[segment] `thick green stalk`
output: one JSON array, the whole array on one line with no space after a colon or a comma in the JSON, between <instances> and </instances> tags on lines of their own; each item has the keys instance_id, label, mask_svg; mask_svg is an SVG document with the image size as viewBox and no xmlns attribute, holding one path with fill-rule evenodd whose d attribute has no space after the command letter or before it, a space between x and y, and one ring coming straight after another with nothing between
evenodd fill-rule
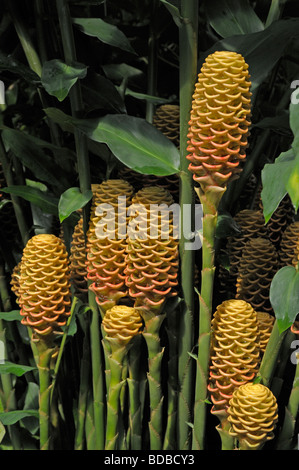
<instances>
[{"instance_id":1,"label":"thick green stalk","mask_svg":"<svg viewBox=\"0 0 299 470\"><path fill-rule=\"evenodd\" d=\"M287 332L286 331L281 333L279 331L277 321L275 321L273 327L270 337L267 344L257 376L262 384L268 387L271 387L272 378L276 367L281 347Z\"/></svg>"},{"instance_id":2,"label":"thick green stalk","mask_svg":"<svg viewBox=\"0 0 299 470\"><path fill-rule=\"evenodd\" d=\"M99 313L94 294L89 288L89 304L92 313L90 325L90 342L91 352L92 374L93 389L94 411L94 418L96 441L96 450L103 450L105 445L105 417L106 399L105 395L106 391L104 372L105 367L104 366L103 353L101 345L101 337L99 317Z\"/></svg>"},{"instance_id":3,"label":"thick green stalk","mask_svg":"<svg viewBox=\"0 0 299 470\"><path fill-rule=\"evenodd\" d=\"M50 450L50 444L51 434L50 430L51 420L50 414L51 410L51 389L52 385L51 374L51 363L53 352L52 347L49 347L46 342L38 341L37 348L39 355L37 364L39 375L39 413L40 435L40 450Z\"/></svg>"},{"instance_id":4,"label":"thick green stalk","mask_svg":"<svg viewBox=\"0 0 299 470\"><path fill-rule=\"evenodd\" d=\"M152 96L156 96L157 88L157 30L157 22L158 4L157 0L152 0L152 6L151 17L149 27L150 30L149 35L148 47L149 51L148 56L148 82L147 91L148 95ZM155 107L153 102L147 100L146 105L146 120L151 123L152 123L154 112Z\"/></svg>"},{"instance_id":5,"label":"thick green stalk","mask_svg":"<svg viewBox=\"0 0 299 470\"><path fill-rule=\"evenodd\" d=\"M225 190L224 188L215 187L211 187L203 193L200 189L198 192L203 208L202 258L201 283L201 289L199 299L200 305L199 328L198 351L196 380L195 391L194 418L193 437L192 448L199 450L203 450L205 441L207 404L207 392L208 376L210 356L210 339L213 293L213 289L215 270L214 260L215 254L215 236L218 213L218 207Z\"/></svg>"},{"instance_id":6,"label":"thick green stalk","mask_svg":"<svg viewBox=\"0 0 299 470\"><path fill-rule=\"evenodd\" d=\"M150 450L161 450L163 447L163 406L164 398L161 386L162 372L161 368L164 351L160 343L160 329L165 317L165 314L156 314L149 311L143 311L142 315L145 322L145 327L142 333L146 341L148 352L148 372L147 377L149 388L150 416L149 426L150 442Z\"/></svg>"},{"instance_id":7,"label":"thick green stalk","mask_svg":"<svg viewBox=\"0 0 299 470\"><path fill-rule=\"evenodd\" d=\"M142 384L144 384L144 379L142 376L140 360L140 355L142 336L140 335L134 338L133 343L128 356L128 376L127 380L129 397L129 425L128 436L129 448L132 450L142 450L142 403L141 394L143 389Z\"/></svg>"},{"instance_id":8,"label":"thick green stalk","mask_svg":"<svg viewBox=\"0 0 299 470\"><path fill-rule=\"evenodd\" d=\"M186 250L186 236L181 232L179 245L181 273L181 295L183 299L178 341L178 383L179 387L177 433L177 447L182 450L190 448L191 438L191 429L187 422L192 420L193 376L192 360L189 354L194 347L193 326L194 294L194 250ZM198 26L198 0L181 0L181 15L183 19L179 29L180 63L180 187L181 228L184 222L184 208L188 209L194 205L194 196L192 176L188 169L187 152L187 143L188 125L192 101L192 96L197 75L197 48Z\"/></svg>"},{"instance_id":9,"label":"thick green stalk","mask_svg":"<svg viewBox=\"0 0 299 470\"><path fill-rule=\"evenodd\" d=\"M109 355L110 379L107 402L107 416L106 429L105 450L113 450L118 449L118 439L120 430L120 426L119 422L121 414L121 408L120 403L121 393L125 380L123 380L123 364L127 351L127 346L113 344L111 354Z\"/></svg>"},{"instance_id":10,"label":"thick green stalk","mask_svg":"<svg viewBox=\"0 0 299 470\"><path fill-rule=\"evenodd\" d=\"M294 352L296 363L296 368L292 387L285 413L281 429L278 437L276 450L293 450L298 443L297 442L295 430L296 430L296 423L298 419L299 411L299 353Z\"/></svg>"},{"instance_id":11,"label":"thick green stalk","mask_svg":"<svg viewBox=\"0 0 299 470\"><path fill-rule=\"evenodd\" d=\"M70 65L76 61L76 49L73 34L72 24L68 2L67 0L56 0L56 3L60 26L65 62ZM87 137L76 128L74 133L75 139L80 190L83 192L90 190L91 185L90 180L90 167L88 151ZM83 110L83 103L81 93L81 87L79 82L76 82L69 93L72 112L72 117L81 117ZM84 233L86 233L88 227L89 211L89 205L86 205L83 209L83 217Z\"/></svg>"},{"instance_id":12,"label":"thick green stalk","mask_svg":"<svg viewBox=\"0 0 299 470\"><path fill-rule=\"evenodd\" d=\"M20 198L12 194L11 199L13 206L18 226L22 239L23 245L25 246L30 237L29 233L29 229L22 207L21 203ZM7 186L15 185L13 174L11 170L11 166L6 153L2 139L0 137L0 160L4 174Z\"/></svg>"}]
</instances>

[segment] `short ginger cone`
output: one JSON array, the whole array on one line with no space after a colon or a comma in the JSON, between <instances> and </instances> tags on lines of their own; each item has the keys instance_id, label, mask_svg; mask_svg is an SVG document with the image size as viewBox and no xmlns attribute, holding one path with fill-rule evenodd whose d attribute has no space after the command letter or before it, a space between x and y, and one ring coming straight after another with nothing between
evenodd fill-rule
<instances>
[{"instance_id":1,"label":"short ginger cone","mask_svg":"<svg viewBox=\"0 0 299 470\"><path fill-rule=\"evenodd\" d=\"M49 341L62 332L61 328L65 325L70 314L71 299L70 288L70 284L69 261L65 246L61 239L51 234L41 234L31 237L23 251L22 259L19 267L20 271L18 279L18 302L21 308L20 312L23 318L21 322L32 329L34 335L34 339Z\"/></svg>"},{"instance_id":2,"label":"short ginger cone","mask_svg":"<svg viewBox=\"0 0 299 470\"><path fill-rule=\"evenodd\" d=\"M211 412L219 417L220 422L225 422L227 417L227 409L231 398L235 389L244 384L253 380L258 370L260 361L259 330L256 312L249 303L242 300L232 299L223 302L217 308L212 320L211 330L211 358L208 388L211 400L213 404Z\"/></svg>"},{"instance_id":3,"label":"short ginger cone","mask_svg":"<svg viewBox=\"0 0 299 470\"><path fill-rule=\"evenodd\" d=\"M229 402L228 413L228 420L231 425L229 432L232 436L237 438L239 442L239 450L260 450L268 440L273 440L275 427L278 420L278 405L275 397L269 388L261 384L247 383L237 388L234 392L232 397Z\"/></svg>"},{"instance_id":4,"label":"short ginger cone","mask_svg":"<svg viewBox=\"0 0 299 470\"><path fill-rule=\"evenodd\" d=\"M126 264L125 260L126 246L126 231L127 217L126 212L131 200L134 191L132 186L126 181L118 179L105 181L99 185L94 186L92 189L94 193L92 203L89 227L87 234L87 278L90 284L89 287L94 293L102 314L109 308L117 304L122 297L126 296L127 290L125 283L125 278L124 271Z\"/></svg>"},{"instance_id":5,"label":"short ginger cone","mask_svg":"<svg viewBox=\"0 0 299 470\"><path fill-rule=\"evenodd\" d=\"M248 144L247 138L250 124L251 106L250 78L247 65L243 57L239 53L228 51L217 51L207 57L198 76L193 97L191 115L189 125L188 159L190 162L189 169L193 174L194 180L199 183L204 192L208 186L225 187L230 180L236 177L241 170L240 163L246 158L245 150Z\"/></svg>"}]
</instances>

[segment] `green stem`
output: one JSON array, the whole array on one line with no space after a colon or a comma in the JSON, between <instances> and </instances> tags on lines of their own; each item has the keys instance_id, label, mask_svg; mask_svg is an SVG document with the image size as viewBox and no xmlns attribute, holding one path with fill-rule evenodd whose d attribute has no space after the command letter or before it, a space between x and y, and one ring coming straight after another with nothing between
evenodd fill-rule
<instances>
[{"instance_id":1,"label":"green stem","mask_svg":"<svg viewBox=\"0 0 299 470\"><path fill-rule=\"evenodd\" d=\"M11 195L11 199L13 206L18 226L21 236L24 247L25 246L30 237L26 219L24 216L24 214L20 198L12 194ZM7 186L15 185L13 174L11 170L11 166L6 153L1 136L0 139L0 160L4 174Z\"/></svg>"},{"instance_id":2,"label":"green stem","mask_svg":"<svg viewBox=\"0 0 299 470\"><path fill-rule=\"evenodd\" d=\"M118 440L120 428L119 422L121 414L121 408L120 403L121 393L125 380L123 380L123 364L127 351L127 347L119 345L112 345L112 352L109 357L110 375L110 381L107 402L107 416L106 431L105 450L114 450L118 448Z\"/></svg>"},{"instance_id":3,"label":"green stem","mask_svg":"<svg viewBox=\"0 0 299 470\"><path fill-rule=\"evenodd\" d=\"M199 298L200 306L199 329L198 350L197 367L195 391L193 441L192 445L193 449L203 450L205 442L207 403L207 390L208 376L210 357L210 340L211 322L213 303L213 289L215 270L214 260L215 256L215 236L218 213L218 207L225 190L224 188L212 187L202 193L199 189L198 193L203 207L202 262L201 279L201 290Z\"/></svg>"},{"instance_id":4,"label":"green stem","mask_svg":"<svg viewBox=\"0 0 299 470\"><path fill-rule=\"evenodd\" d=\"M89 290L89 304L92 313L90 325L90 342L91 352L92 374L93 389L94 411L94 420L96 440L96 450L103 450L105 445L105 392L106 388L105 385L103 352L101 346L101 337L99 317L99 313L94 294Z\"/></svg>"},{"instance_id":5,"label":"green stem","mask_svg":"<svg viewBox=\"0 0 299 470\"><path fill-rule=\"evenodd\" d=\"M150 416L149 426L150 442L150 450L161 450L163 447L163 404L164 398L161 386L162 372L161 368L164 351L164 348L161 347L159 334L165 315L163 314L156 315L149 311L145 311L142 313L145 323L145 327L142 333L146 341L148 352L148 372L147 376L149 388Z\"/></svg>"},{"instance_id":6,"label":"green stem","mask_svg":"<svg viewBox=\"0 0 299 470\"><path fill-rule=\"evenodd\" d=\"M72 21L67 0L56 0L56 3L60 26L65 62L70 65L77 61L76 51L73 33ZM83 193L91 188L90 178L90 165L89 160L87 139L85 135L78 130L76 128L74 133L75 139L77 160L80 188ZM81 87L79 81L73 86L69 93L73 117L81 117L84 107L81 92ZM89 205L86 205L83 209L84 233L86 234L88 228L89 210Z\"/></svg>"},{"instance_id":7,"label":"green stem","mask_svg":"<svg viewBox=\"0 0 299 470\"><path fill-rule=\"evenodd\" d=\"M40 450L50 450L50 440L51 436L50 427L51 420L50 416L51 404L51 364L53 349L47 346L46 342L40 341L37 343L37 347L39 354L38 363L37 365L39 373L39 410L40 432Z\"/></svg>"},{"instance_id":8,"label":"green stem","mask_svg":"<svg viewBox=\"0 0 299 470\"><path fill-rule=\"evenodd\" d=\"M281 333L279 331L277 321L275 321L273 327L270 337L267 344L265 352L263 356L257 377L260 378L260 382L267 387L271 387L272 378L276 367L281 347L287 332L286 331Z\"/></svg>"},{"instance_id":9,"label":"green stem","mask_svg":"<svg viewBox=\"0 0 299 470\"><path fill-rule=\"evenodd\" d=\"M129 396L129 442L131 450L141 450L142 446L142 401L141 397L143 380L140 368L140 353L142 336L140 335L134 338L132 346L129 352L128 361L128 376L127 380Z\"/></svg>"},{"instance_id":10,"label":"green stem","mask_svg":"<svg viewBox=\"0 0 299 470\"><path fill-rule=\"evenodd\" d=\"M181 319L179 327L178 346L178 384L179 388L178 405L177 436L177 447L182 450L190 448L191 438L191 431L187 421L192 421L193 377L192 359L189 354L194 347L193 326L194 296L194 250L186 250L186 236L181 232L179 246L181 269L181 296L184 300L182 306ZM198 0L181 0L181 14L183 18L179 31L180 65L180 182L181 227L183 227L184 219L184 208L194 207L194 196L192 176L188 169L188 163L186 156L188 125L192 101L192 97L197 74L197 48L198 26Z\"/></svg>"},{"instance_id":11,"label":"green stem","mask_svg":"<svg viewBox=\"0 0 299 470\"><path fill-rule=\"evenodd\" d=\"M150 30L148 46L149 50L148 59L148 84L147 91L148 95L152 96L156 96L157 88L157 50L157 18L158 4L157 0L152 0L152 8L150 24L149 26ZM151 101L147 101L146 106L146 120L152 124L155 106Z\"/></svg>"}]
</instances>

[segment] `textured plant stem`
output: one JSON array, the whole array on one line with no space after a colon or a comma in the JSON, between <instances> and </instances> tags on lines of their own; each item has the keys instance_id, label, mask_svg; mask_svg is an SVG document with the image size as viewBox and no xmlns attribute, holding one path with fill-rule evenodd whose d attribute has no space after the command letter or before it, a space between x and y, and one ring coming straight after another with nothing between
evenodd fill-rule
<instances>
[{"instance_id":1,"label":"textured plant stem","mask_svg":"<svg viewBox=\"0 0 299 470\"><path fill-rule=\"evenodd\" d=\"M150 450L161 450L163 447L163 404L164 398L161 386L161 369L164 350L160 343L160 329L165 317L165 314L156 314L150 311L143 311L142 315L145 322L145 326L143 333L147 346L148 352L148 372L147 377L149 388L150 416L149 424L150 444Z\"/></svg>"},{"instance_id":2,"label":"textured plant stem","mask_svg":"<svg viewBox=\"0 0 299 470\"><path fill-rule=\"evenodd\" d=\"M90 340L91 354L92 372L93 392L94 414L94 420L96 440L96 450L103 450L105 446L105 424L106 402L106 390L104 372L105 367L104 366L103 353L101 345L101 337L99 317L100 316L94 294L89 288L88 298L89 296L89 305L92 312L90 326Z\"/></svg>"},{"instance_id":3,"label":"textured plant stem","mask_svg":"<svg viewBox=\"0 0 299 470\"><path fill-rule=\"evenodd\" d=\"M157 86L157 64L158 60L157 47L157 20L158 4L157 0L152 0L151 4L152 4L151 18L150 22L149 27L148 56L148 82L147 91L150 96L156 96ZM148 100L146 103L146 120L151 123L152 123L154 112L154 103Z\"/></svg>"},{"instance_id":4,"label":"textured plant stem","mask_svg":"<svg viewBox=\"0 0 299 470\"><path fill-rule=\"evenodd\" d=\"M298 445L298 440L295 435L296 423L298 421L299 409L299 354L295 352L296 360L296 368L292 388L285 413L284 421L279 436L277 449L293 450L292 445Z\"/></svg>"},{"instance_id":5,"label":"textured plant stem","mask_svg":"<svg viewBox=\"0 0 299 470\"><path fill-rule=\"evenodd\" d=\"M224 193L225 189L217 187L211 187L204 192L198 189L198 194L203 207L203 220L202 253L201 288L199 298L200 305L199 326L198 352L195 391L194 416L193 437L192 448L198 450L203 450L205 442L207 403L207 389L210 354L210 344L213 291L215 268L214 262L215 252L215 236L218 213L218 207L221 199Z\"/></svg>"},{"instance_id":6,"label":"textured plant stem","mask_svg":"<svg viewBox=\"0 0 299 470\"><path fill-rule=\"evenodd\" d=\"M141 395L144 388L142 385L145 381L142 375L141 371L140 356L142 336L139 335L133 339L133 343L128 356L128 376L127 380L129 396L129 431L128 429L129 447L132 450L142 450L142 401Z\"/></svg>"},{"instance_id":7,"label":"textured plant stem","mask_svg":"<svg viewBox=\"0 0 299 470\"><path fill-rule=\"evenodd\" d=\"M106 429L105 450L114 450L118 449L118 439L121 426L119 424L121 413L121 408L120 403L121 393L125 380L123 380L123 364L127 351L127 347L119 345L120 346L113 345L111 354L109 355L110 379L107 402L107 416Z\"/></svg>"},{"instance_id":8,"label":"textured plant stem","mask_svg":"<svg viewBox=\"0 0 299 470\"><path fill-rule=\"evenodd\" d=\"M273 327L272 331L265 350L257 376L262 384L270 388L274 372L277 365L279 355L282 344L286 335L286 331L281 333L279 331L277 321L275 321Z\"/></svg>"},{"instance_id":9,"label":"textured plant stem","mask_svg":"<svg viewBox=\"0 0 299 470\"><path fill-rule=\"evenodd\" d=\"M20 198L12 194L11 193L11 198L16 218L18 226L21 236L24 247L29 239L29 229L22 207L21 203ZM7 185L10 186L15 184L13 174L11 170L11 166L6 153L3 142L0 136L0 160L4 174Z\"/></svg>"},{"instance_id":10,"label":"textured plant stem","mask_svg":"<svg viewBox=\"0 0 299 470\"><path fill-rule=\"evenodd\" d=\"M69 9L68 0L56 0L56 3L60 26L65 62L70 65L76 61L76 49L73 35L72 22ZM84 192L91 189L90 174L90 165L89 160L87 139L85 135L78 130L76 128L74 133L75 139L79 180L81 192ZM83 103L81 93L81 86L79 82L76 82L70 91L69 95L73 117L81 117L83 110ZM84 234L86 234L88 227L89 211L90 205L88 204L83 209L83 224Z\"/></svg>"},{"instance_id":11,"label":"textured plant stem","mask_svg":"<svg viewBox=\"0 0 299 470\"><path fill-rule=\"evenodd\" d=\"M40 450L50 450L50 441L51 435L50 428L51 420L50 416L51 406L51 363L53 352L53 348L48 346L46 342L38 341L36 345L38 352L38 361L37 365L39 374L39 413L40 435Z\"/></svg>"},{"instance_id":12,"label":"textured plant stem","mask_svg":"<svg viewBox=\"0 0 299 470\"><path fill-rule=\"evenodd\" d=\"M194 346L193 316L194 306L194 250L186 250L186 236L181 232L179 244L181 275L181 296L183 300L178 339L178 384L179 388L177 430L177 444L179 449L186 450L190 448L191 442L191 429L188 423L192 420L193 380L193 365L189 354ZM180 185L181 227L184 223L184 208L194 207L194 196L192 176L188 169L188 162L186 158L187 150L187 144L188 124L189 120L195 81L197 76L197 48L198 26L198 0L181 0L181 15L183 19L179 29L180 65Z\"/></svg>"}]
</instances>

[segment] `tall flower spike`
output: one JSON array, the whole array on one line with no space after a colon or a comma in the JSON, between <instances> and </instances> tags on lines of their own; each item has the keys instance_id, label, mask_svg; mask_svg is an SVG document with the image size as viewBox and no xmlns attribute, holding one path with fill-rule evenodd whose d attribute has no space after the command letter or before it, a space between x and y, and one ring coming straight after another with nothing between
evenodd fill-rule
<instances>
[{"instance_id":1,"label":"tall flower spike","mask_svg":"<svg viewBox=\"0 0 299 470\"><path fill-rule=\"evenodd\" d=\"M272 331L275 319L276 318L272 315L266 312L257 311L257 317L259 329L259 338L261 355L263 355L265 351L268 342Z\"/></svg>"},{"instance_id":2,"label":"tall flower spike","mask_svg":"<svg viewBox=\"0 0 299 470\"><path fill-rule=\"evenodd\" d=\"M89 288L95 293L96 299L103 313L117 303L121 297L126 296L126 291L124 270L126 265L125 259L126 245L126 238L127 208L130 204L133 193L133 187L126 181L117 179L105 181L99 185L93 186L92 189L94 194L92 203L90 221L87 236L87 278L91 283ZM124 198L119 200L120 197Z\"/></svg>"},{"instance_id":3,"label":"tall flower spike","mask_svg":"<svg viewBox=\"0 0 299 470\"><path fill-rule=\"evenodd\" d=\"M248 383L241 386L234 391L233 396L229 403L228 413L229 415L228 420L231 425L230 434L238 439L239 443L240 450L259 450L264 446L265 442L274 438L274 432L276 424L278 420L278 405L275 397L269 388L261 384Z\"/></svg>"},{"instance_id":4,"label":"tall flower spike","mask_svg":"<svg viewBox=\"0 0 299 470\"><path fill-rule=\"evenodd\" d=\"M88 292L87 281L86 259L86 255L87 251L84 234L83 225L83 217L81 216L75 227L73 232L70 250L70 264L71 282L75 290L75 293L79 298L83 296Z\"/></svg>"},{"instance_id":5,"label":"tall flower spike","mask_svg":"<svg viewBox=\"0 0 299 470\"><path fill-rule=\"evenodd\" d=\"M229 401L234 391L237 387L253 380L258 370L260 359L259 336L259 332L256 313L250 304L242 300L231 299L224 302L218 306L212 320L211 347L211 355L210 376L208 388L213 405L211 412L218 415L220 421L226 418L226 414Z\"/></svg>"},{"instance_id":6,"label":"tall flower spike","mask_svg":"<svg viewBox=\"0 0 299 470\"><path fill-rule=\"evenodd\" d=\"M106 311L102 323L104 329L106 334L105 337L108 341L114 341L121 346L129 343L133 337L140 333L143 324L141 317L139 313L135 308L123 305L117 305Z\"/></svg>"},{"instance_id":7,"label":"tall flower spike","mask_svg":"<svg viewBox=\"0 0 299 470\"><path fill-rule=\"evenodd\" d=\"M242 56L236 52L224 51L217 51L207 57L199 73L192 104L191 117L189 124L188 145L187 149L189 153L187 157L190 162L189 169L193 174L193 179L199 183L203 191L210 186L225 187L229 181L236 177L241 170L238 165L245 159L245 150L248 144L247 139L249 132L251 109L251 98L248 66Z\"/></svg>"},{"instance_id":8,"label":"tall flower spike","mask_svg":"<svg viewBox=\"0 0 299 470\"><path fill-rule=\"evenodd\" d=\"M299 221L295 221L288 226L284 232L282 236L279 253L280 263L281 267L289 265L297 266L299 258Z\"/></svg>"},{"instance_id":9,"label":"tall flower spike","mask_svg":"<svg viewBox=\"0 0 299 470\"><path fill-rule=\"evenodd\" d=\"M173 199L169 192L163 188L158 186L146 187L141 190L133 197L131 208L138 211L138 219L139 226L135 234L133 229L130 233L130 222L136 220L134 215L129 222L129 235L127 249L126 284L129 290L129 296L135 300L135 306L145 309L153 310L159 313L167 297L172 296L176 294L175 289L177 287L178 263L178 242L174 235L173 218L171 212L167 208L173 203ZM159 205L164 204L166 209L159 214L155 222L151 219L150 206ZM156 236L153 236L152 230L156 231Z\"/></svg>"},{"instance_id":10,"label":"tall flower spike","mask_svg":"<svg viewBox=\"0 0 299 470\"><path fill-rule=\"evenodd\" d=\"M229 270L227 270L221 264L219 267L219 277L221 293L222 293L226 296L225 300L231 297L234 297L236 293L236 286L237 278L240 262L244 248L247 242L253 238L261 237L266 238L267 236L267 232L263 215L261 210L244 209L238 212L234 217L234 221L241 232L227 238L226 253L229 259Z\"/></svg>"},{"instance_id":11,"label":"tall flower spike","mask_svg":"<svg viewBox=\"0 0 299 470\"><path fill-rule=\"evenodd\" d=\"M269 299L270 286L273 278L279 267L278 262L278 256L275 248L269 240L260 237L247 241L240 262L237 284L237 289L236 298L242 299L248 302L257 310L261 310L269 312L273 312L272 306Z\"/></svg>"},{"instance_id":12,"label":"tall flower spike","mask_svg":"<svg viewBox=\"0 0 299 470\"><path fill-rule=\"evenodd\" d=\"M65 325L70 312L71 299L70 288L70 280L68 256L65 247L61 239L51 234L40 234L32 237L28 242L24 249L21 262L19 282L19 303L21 310L20 312L23 317L22 323L30 327L34 331L37 340L43 337L49 339L57 334L61 333L61 327Z\"/></svg>"}]
</instances>

